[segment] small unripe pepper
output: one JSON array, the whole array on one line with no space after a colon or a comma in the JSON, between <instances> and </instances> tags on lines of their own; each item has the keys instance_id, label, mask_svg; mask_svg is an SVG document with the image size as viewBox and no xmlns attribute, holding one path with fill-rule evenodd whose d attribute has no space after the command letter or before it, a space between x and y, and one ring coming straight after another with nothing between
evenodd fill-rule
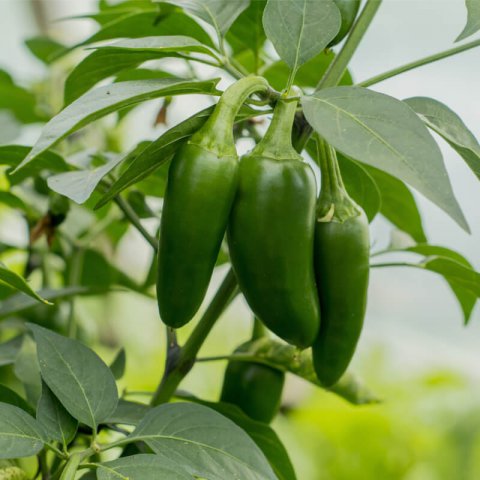
<instances>
[{"instance_id":1,"label":"small unripe pepper","mask_svg":"<svg viewBox=\"0 0 480 480\"><path fill-rule=\"evenodd\" d=\"M239 184L229 224L227 236L232 264L242 291L252 311L273 332L291 344L304 348L312 344L318 332L320 315L313 268L313 249L316 195L316 183L312 169L292 147L291 133L298 100L284 99L278 100L272 121L264 137L252 152L241 158L239 172Z\"/></svg>"},{"instance_id":2,"label":"small unripe pepper","mask_svg":"<svg viewBox=\"0 0 480 480\"><path fill-rule=\"evenodd\" d=\"M315 253L314 257L316 277L321 307L322 321L318 337L312 347L314 367L321 384L331 386L340 378L347 368L353 355L362 329L366 307L369 272L369 229L368 220L362 208L350 198L344 187L334 149L324 141L318 139L318 155L322 178L321 191L318 203L315 237Z\"/></svg>"},{"instance_id":3,"label":"small unripe pepper","mask_svg":"<svg viewBox=\"0 0 480 480\"><path fill-rule=\"evenodd\" d=\"M208 287L226 228L237 185L238 160L233 135L233 123L240 108L251 93L268 90L268 84L264 78L251 76L239 80L225 91L211 116L200 130L193 135L190 140L177 151L170 166L160 228L157 281L157 297L161 319L169 326L177 329L192 319L202 302Z\"/></svg>"}]
</instances>

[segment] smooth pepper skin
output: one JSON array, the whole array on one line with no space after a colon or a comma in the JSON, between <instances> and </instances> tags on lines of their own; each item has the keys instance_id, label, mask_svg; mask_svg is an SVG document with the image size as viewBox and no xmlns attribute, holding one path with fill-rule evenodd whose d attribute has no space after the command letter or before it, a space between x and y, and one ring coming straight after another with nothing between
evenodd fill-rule
<instances>
[{"instance_id":1,"label":"smooth pepper skin","mask_svg":"<svg viewBox=\"0 0 480 480\"><path fill-rule=\"evenodd\" d=\"M315 230L315 247L314 260L317 284L321 308L322 321L318 337L312 347L314 368L321 383L328 387L337 382L346 370L352 358L362 330L366 308L369 273L369 224L365 213L348 195L343 189L343 183L339 183L331 196L327 193L324 197L320 196L319 213ZM330 178L330 182L336 182L335 177L340 172L336 167ZM329 189L322 180L322 188Z\"/></svg>"},{"instance_id":2,"label":"smooth pepper skin","mask_svg":"<svg viewBox=\"0 0 480 480\"><path fill-rule=\"evenodd\" d=\"M313 266L313 247L315 220L316 186L313 171L291 147L291 129L296 102L286 103L279 101L271 125L264 138L250 154L243 157L240 162L238 189L231 215L227 235L231 259L241 290L254 314L274 333L288 342L303 349L312 344L318 332L320 316Z\"/></svg>"},{"instance_id":3,"label":"smooth pepper skin","mask_svg":"<svg viewBox=\"0 0 480 480\"><path fill-rule=\"evenodd\" d=\"M185 324L193 317L200 306L206 293L225 231L237 184L238 161L235 156L218 156L195 144L187 143L176 153L169 170L167 188L162 216L158 263L157 296L161 318L169 327L178 328Z\"/></svg>"},{"instance_id":4,"label":"smooth pepper skin","mask_svg":"<svg viewBox=\"0 0 480 480\"><path fill-rule=\"evenodd\" d=\"M160 228L157 277L157 298L161 319L168 326L178 328L190 321L200 307L207 290L226 229L229 215L235 194L238 174L238 161L233 134L233 125L237 112L249 95L255 92L268 90L268 84L264 78L251 76L240 79L225 91L211 116L200 130L193 135L190 140L177 151L170 165Z\"/></svg>"},{"instance_id":5,"label":"smooth pepper skin","mask_svg":"<svg viewBox=\"0 0 480 480\"><path fill-rule=\"evenodd\" d=\"M236 405L240 408L249 416L255 420L266 423L270 423L278 412L280 406L285 377L284 372L272 368L268 366L255 363L240 361L230 361L225 372L221 396L221 401Z\"/></svg>"},{"instance_id":6,"label":"smooth pepper skin","mask_svg":"<svg viewBox=\"0 0 480 480\"><path fill-rule=\"evenodd\" d=\"M331 47L336 45L342 41L351 30L358 12L360 5L360 0L334 0L335 4L339 8L341 15L341 26L339 31L334 39L330 43L328 46Z\"/></svg>"}]
</instances>

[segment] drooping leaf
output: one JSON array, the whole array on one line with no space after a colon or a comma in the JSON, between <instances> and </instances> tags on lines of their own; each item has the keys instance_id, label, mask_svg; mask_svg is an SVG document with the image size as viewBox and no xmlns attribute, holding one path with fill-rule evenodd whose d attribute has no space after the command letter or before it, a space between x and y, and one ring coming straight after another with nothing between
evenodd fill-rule
<instances>
[{"instance_id":1,"label":"drooping leaf","mask_svg":"<svg viewBox=\"0 0 480 480\"><path fill-rule=\"evenodd\" d=\"M456 42L463 40L477 32L480 28L480 3L476 0L464 0L467 8L467 22L463 30L457 38Z\"/></svg>"},{"instance_id":2,"label":"drooping leaf","mask_svg":"<svg viewBox=\"0 0 480 480\"><path fill-rule=\"evenodd\" d=\"M321 90L313 95L303 99L304 112L308 121L316 131L339 151L347 156L385 171L409 184L441 208L465 230L470 230L453 192L440 150L425 126L411 108L404 103L389 96L359 87L340 86Z\"/></svg>"},{"instance_id":3,"label":"drooping leaf","mask_svg":"<svg viewBox=\"0 0 480 480\"><path fill-rule=\"evenodd\" d=\"M91 350L79 342L62 336L36 325L29 324L37 344L37 352L42 378L71 416L94 429L115 410L118 402L118 394L114 377L107 365Z\"/></svg>"},{"instance_id":4,"label":"drooping leaf","mask_svg":"<svg viewBox=\"0 0 480 480\"><path fill-rule=\"evenodd\" d=\"M189 403L175 403L162 405L151 410L147 414L128 438L132 441L144 441L158 454L182 465L191 475L212 480L224 480L228 478L237 478L253 480L275 480L276 477L263 454L247 434L230 420L206 407Z\"/></svg>"},{"instance_id":5,"label":"drooping leaf","mask_svg":"<svg viewBox=\"0 0 480 480\"><path fill-rule=\"evenodd\" d=\"M34 56L45 64L50 65L58 55L66 49L66 47L58 42L55 41L50 38L41 36L37 36L27 39L25 42L26 46Z\"/></svg>"},{"instance_id":6,"label":"drooping leaf","mask_svg":"<svg viewBox=\"0 0 480 480\"><path fill-rule=\"evenodd\" d=\"M150 454L138 454L97 465L97 480L116 480L120 479L139 480L156 480L163 478L170 480L194 480L195 478L182 463L172 461L162 456Z\"/></svg>"},{"instance_id":7,"label":"drooping leaf","mask_svg":"<svg viewBox=\"0 0 480 480\"><path fill-rule=\"evenodd\" d=\"M294 73L303 64L320 53L337 34L341 24L341 16L339 10L333 1L329 0L318 1L314 0L269 0L264 10L263 23L267 37L273 44L281 59L285 61Z\"/></svg>"},{"instance_id":8,"label":"drooping leaf","mask_svg":"<svg viewBox=\"0 0 480 480\"><path fill-rule=\"evenodd\" d=\"M168 0L168 2L181 7L187 12L200 18L214 27L218 34L224 36L235 20L249 5L249 0L238 0L234 1L228 0Z\"/></svg>"},{"instance_id":9,"label":"drooping leaf","mask_svg":"<svg viewBox=\"0 0 480 480\"><path fill-rule=\"evenodd\" d=\"M263 452L279 480L296 480L295 472L287 451L275 432L270 426L264 423L253 420L248 416L236 405L220 402L208 402L187 394L175 394L180 398L206 406L218 412L232 421L246 432Z\"/></svg>"},{"instance_id":10,"label":"drooping leaf","mask_svg":"<svg viewBox=\"0 0 480 480\"><path fill-rule=\"evenodd\" d=\"M415 97L404 100L420 117L424 121L426 125L442 137L465 161L478 178L480 179L480 145L478 141L459 116L442 103L436 100L426 97Z\"/></svg>"},{"instance_id":11,"label":"drooping leaf","mask_svg":"<svg viewBox=\"0 0 480 480\"><path fill-rule=\"evenodd\" d=\"M0 384L0 403L4 403L15 406L26 412L31 415L34 415L35 412L31 405L17 393L6 386Z\"/></svg>"},{"instance_id":12,"label":"drooping leaf","mask_svg":"<svg viewBox=\"0 0 480 480\"><path fill-rule=\"evenodd\" d=\"M78 423L67 411L46 384L42 382L42 393L37 408L36 418L38 423L43 429L48 440L61 442L65 447L74 439L77 429Z\"/></svg>"},{"instance_id":13,"label":"drooping leaf","mask_svg":"<svg viewBox=\"0 0 480 480\"><path fill-rule=\"evenodd\" d=\"M11 459L31 456L36 454L44 447L43 434L36 422L32 417L19 408L5 403L0 403L0 459Z\"/></svg>"},{"instance_id":14,"label":"drooping leaf","mask_svg":"<svg viewBox=\"0 0 480 480\"><path fill-rule=\"evenodd\" d=\"M182 79L167 79L124 82L98 88L85 94L67 107L50 121L44 128L39 139L27 156L17 168L22 168L42 153L54 145L69 134L94 121L110 113L151 99L169 95L176 95L194 93L214 93L218 79L205 81L194 81Z\"/></svg>"},{"instance_id":15,"label":"drooping leaf","mask_svg":"<svg viewBox=\"0 0 480 480\"><path fill-rule=\"evenodd\" d=\"M122 378L125 372L126 362L126 353L124 348L122 348L117 354L114 360L110 366L110 370L111 370L116 380L118 380Z\"/></svg>"},{"instance_id":16,"label":"drooping leaf","mask_svg":"<svg viewBox=\"0 0 480 480\"><path fill-rule=\"evenodd\" d=\"M401 230L409 234L417 243L425 243L427 239L423 228L421 215L413 195L405 184L400 180L378 169L365 164L364 167L374 180L381 194L381 202L380 213L394 225Z\"/></svg>"},{"instance_id":17,"label":"drooping leaf","mask_svg":"<svg viewBox=\"0 0 480 480\"><path fill-rule=\"evenodd\" d=\"M15 360L14 367L15 376L19 379L23 386L29 403L36 406L41 395L41 381L40 370L37 359L37 354L36 345L32 338L28 335L25 335L20 349Z\"/></svg>"},{"instance_id":18,"label":"drooping leaf","mask_svg":"<svg viewBox=\"0 0 480 480\"><path fill-rule=\"evenodd\" d=\"M51 304L49 301L43 298L30 287L23 277L22 277L13 271L7 268L4 264L0 262L0 282L3 282L15 289L33 298L39 302L46 304Z\"/></svg>"}]
</instances>

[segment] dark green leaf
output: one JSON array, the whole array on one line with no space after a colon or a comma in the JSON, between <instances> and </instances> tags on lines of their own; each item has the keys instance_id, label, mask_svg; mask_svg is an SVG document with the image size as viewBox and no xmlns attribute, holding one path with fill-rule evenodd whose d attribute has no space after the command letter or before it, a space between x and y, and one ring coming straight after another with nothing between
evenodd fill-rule
<instances>
[{"instance_id":1,"label":"dark green leaf","mask_svg":"<svg viewBox=\"0 0 480 480\"><path fill-rule=\"evenodd\" d=\"M233 478L256 480L275 480L276 477L263 454L247 434L231 421L214 411L206 407L187 403L164 404L149 411L129 437L131 441L144 441L158 454L182 465L191 475L212 480L222 480Z\"/></svg>"},{"instance_id":2,"label":"dark green leaf","mask_svg":"<svg viewBox=\"0 0 480 480\"><path fill-rule=\"evenodd\" d=\"M49 304L51 303L43 298L32 289L25 280L25 279L11 270L7 268L4 264L0 262L0 282L3 282L17 290L33 298L42 303Z\"/></svg>"},{"instance_id":3,"label":"dark green leaf","mask_svg":"<svg viewBox=\"0 0 480 480\"><path fill-rule=\"evenodd\" d=\"M23 342L23 335L18 335L12 339L7 341L0 344L0 366L10 365L14 363Z\"/></svg>"},{"instance_id":4,"label":"dark green leaf","mask_svg":"<svg viewBox=\"0 0 480 480\"><path fill-rule=\"evenodd\" d=\"M46 384L42 382L42 393L38 404L36 417L38 423L43 429L48 440L61 442L65 447L74 439L77 429L78 423L66 410Z\"/></svg>"},{"instance_id":5,"label":"dark green leaf","mask_svg":"<svg viewBox=\"0 0 480 480\"><path fill-rule=\"evenodd\" d=\"M417 115L406 104L391 97L360 87L341 86L322 90L312 96L303 98L304 113L308 121L318 133L344 155L381 169L411 185L451 216L464 230L469 231L468 224L454 195L441 153L433 138Z\"/></svg>"},{"instance_id":6,"label":"dark green leaf","mask_svg":"<svg viewBox=\"0 0 480 480\"><path fill-rule=\"evenodd\" d=\"M11 459L31 456L37 454L44 446L43 439L43 435L35 420L29 415L19 408L5 403L0 403L0 458L5 459Z\"/></svg>"},{"instance_id":7,"label":"dark green leaf","mask_svg":"<svg viewBox=\"0 0 480 480\"><path fill-rule=\"evenodd\" d=\"M10 192L0 191L0 203L14 209L17 209L25 212L28 211L28 207L25 204L22 199Z\"/></svg>"},{"instance_id":8,"label":"dark green leaf","mask_svg":"<svg viewBox=\"0 0 480 480\"><path fill-rule=\"evenodd\" d=\"M25 43L28 48L33 55L38 59L47 65L51 64L57 56L67 48L65 46L47 37L37 36L38 37L33 37L26 40Z\"/></svg>"},{"instance_id":9,"label":"dark green leaf","mask_svg":"<svg viewBox=\"0 0 480 480\"><path fill-rule=\"evenodd\" d=\"M14 391L4 385L0 385L0 403L4 403L15 406L32 415L35 413L33 408L18 394Z\"/></svg>"},{"instance_id":10,"label":"dark green leaf","mask_svg":"<svg viewBox=\"0 0 480 480\"><path fill-rule=\"evenodd\" d=\"M147 405L135 402L128 401L120 399L116 409L105 421L104 423L111 424L116 424L131 425L136 426L142 419L151 408Z\"/></svg>"},{"instance_id":11,"label":"dark green leaf","mask_svg":"<svg viewBox=\"0 0 480 480\"><path fill-rule=\"evenodd\" d=\"M118 394L114 377L107 365L91 350L79 342L62 336L36 325L28 324L36 340L38 357L42 378L69 413L78 420L94 429L114 411L118 402Z\"/></svg>"},{"instance_id":12,"label":"dark green leaf","mask_svg":"<svg viewBox=\"0 0 480 480\"><path fill-rule=\"evenodd\" d=\"M120 82L134 80L156 79L161 78L172 78L175 76L170 73L162 70L141 68L136 68L136 69L121 71L115 78L115 82Z\"/></svg>"},{"instance_id":13,"label":"dark green leaf","mask_svg":"<svg viewBox=\"0 0 480 480\"><path fill-rule=\"evenodd\" d=\"M205 81L193 81L182 79L169 79L123 82L99 88L87 93L66 108L55 117L45 126L39 139L26 158L17 168L22 168L46 150L71 133L107 114L151 99L169 95L176 95L194 93L214 93L218 79Z\"/></svg>"},{"instance_id":14,"label":"dark green leaf","mask_svg":"<svg viewBox=\"0 0 480 480\"><path fill-rule=\"evenodd\" d=\"M474 173L480 180L480 144L458 115L456 114L445 105L438 101L427 97L415 97L404 100L420 117L424 121L426 125L438 134L463 158Z\"/></svg>"},{"instance_id":15,"label":"dark green leaf","mask_svg":"<svg viewBox=\"0 0 480 480\"><path fill-rule=\"evenodd\" d=\"M210 402L199 399L190 395L179 395L180 398L204 405L218 412L232 421L246 432L263 452L277 476L279 480L295 480L296 476L287 451L275 432L269 425L254 420L249 417L236 405L219 402Z\"/></svg>"},{"instance_id":16,"label":"dark green leaf","mask_svg":"<svg viewBox=\"0 0 480 480\"><path fill-rule=\"evenodd\" d=\"M110 370L111 370L116 380L118 380L122 378L125 372L126 362L126 353L124 348L122 348L118 353L110 366Z\"/></svg>"},{"instance_id":17,"label":"dark green leaf","mask_svg":"<svg viewBox=\"0 0 480 480\"><path fill-rule=\"evenodd\" d=\"M263 19L263 24L267 37L273 44L281 59L285 61L294 73L300 66L320 53L337 34L341 24L341 15L334 2L330 0L324 0L320 2L316 0L269 0L265 8Z\"/></svg>"},{"instance_id":18,"label":"dark green leaf","mask_svg":"<svg viewBox=\"0 0 480 480\"><path fill-rule=\"evenodd\" d=\"M374 180L381 194L381 205L380 212L385 217L394 225L401 230L409 234L417 243L425 243L427 239L423 228L422 221L414 196L403 182L392 176L382 171L364 164L364 167Z\"/></svg>"},{"instance_id":19,"label":"dark green leaf","mask_svg":"<svg viewBox=\"0 0 480 480\"><path fill-rule=\"evenodd\" d=\"M118 480L118 478L132 480L157 480L160 478L171 480L193 480L196 478L190 474L188 468L180 462L175 462L163 456L144 454L137 454L98 465L97 474L98 480Z\"/></svg>"},{"instance_id":20,"label":"dark green leaf","mask_svg":"<svg viewBox=\"0 0 480 480\"><path fill-rule=\"evenodd\" d=\"M476 0L464 0L467 8L467 22L463 30L457 38L456 41L457 42L466 38L472 35L477 32L480 28L480 3Z\"/></svg>"}]
</instances>

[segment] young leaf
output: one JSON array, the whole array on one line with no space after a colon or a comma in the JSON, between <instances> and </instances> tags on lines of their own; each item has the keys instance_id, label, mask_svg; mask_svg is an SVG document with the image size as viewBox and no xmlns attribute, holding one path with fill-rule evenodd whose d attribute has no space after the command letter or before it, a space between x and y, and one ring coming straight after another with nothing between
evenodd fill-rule
<instances>
[{"instance_id":1,"label":"young leaf","mask_svg":"<svg viewBox=\"0 0 480 480\"><path fill-rule=\"evenodd\" d=\"M439 148L425 126L414 112L404 103L389 96L358 87L341 86L322 90L303 99L304 112L308 121L317 132L343 154L383 170L411 185L451 216L465 231L469 232L469 228L459 205L454 195Z\"/></svg>"},{"instance_id":2,"label":"young leaf","mask_svg":"<svg viewBox=\"0 0 480 480\"><path fill-rule=\"evenodd\" d=\"M161 405L153 409L146 415L128 438L132 441L145 441L154 452L182 465L192 476L214 480L224 480L228 478L236 478L256 480L275 480L276 477L263 454L247 434L230 420L205 406L183 403Z\"/></svg>"},{"instance_id":3,"label":"young leaf","mask_svg":"<svg viewBox=\"0 0 480 480\"><path fill-rule=\"evenodd\" d=\"M97 480L116 480L120 479L137 480L156 480L163 478L170 480L194 480L195 477L189 472L189 469L180 462L175 462L163 456L147 454L138 454L97 465Z\"/></svg>"},{"instance_id":4,"label":"young leaf","mask_svg":"<svg viewBox=\"0 0 480 480\"><path fill-rule=\"evenodd\" d=\"M463 40L477 32L480 28L480 3L476 0L464 0L467 8L467 22L463 30L460 34L455 41L457 42Z\"/></svg>"},{"instance_id":5,"label":"young leaf","mask_svg":"<svg viewBox=\"0 0 480 480\"><path fill-rule=\"evenodd\" d=\"M265 8L263 19L263 24L267 37L273 44L281 59L285 61L291 69L295 73L300 66L321 52L336 35L340 29L341 17L339 10L332 0L269 0Z\"/></svg>"},{"instance_id":6,"label":"young leaf","mask_svg":"<svg viewBox=\"0 0 480 480\"><path fill-rule=\"evenodd\" d=\"M296 480L295 472L287 451L274 430L267 424L253 420L248 416L236 405L220 402L208 402L188 394L175 395L178 397L196 403L203 405L212 409L231 420L246 432L263 452L279 480Z\"/></svg>"},{"instance_id":7,"label":"young leaf","mask_svg":"<svg viewBox=\"0 0 480 480\"><path fill-rule=\"evenodd\" d=\"M427 97L415 97L404 100L420 117L425 123L430 128L438 134L463 158L474 173L480 180L480 144L472 133L463 122L461 118L445 105L438 101Z\"/></svg>"},{"instance_id":8,"label":"young leaf","mask_svg":"<svg viewBox=\"0 0 480 480\"><path fill-rule=\"evenodd\" d=\"M409 234L417 243L425 243L427 239L423 228L421 215L413 195L405 184L396 178L378 169L368 165L364 165L365 170L369 173L374 180L380 192L381 198L381 202L380 213L394 225L401 230Z\"/></svg>"},{"instance_id":9,"label":"young leaf","mask_svg":"<svg viewBox=\"0 0 480 480\"><path fill-rule=\"evenodd\" d=\"M212 25L220 36L224 36L235 20L249 5L249 0L238 0L234 1L228 0L176 0L174 1L168 0L168 2L181 7L187 12L192 14Z\"/></svg>"},{"instance_id":10,"label":"young leaf","mask_svg":"<svg viewBox=\"0 0 480 480\"><path fill-rule=\"evenodd\" d=\"M49 301L43 298L30 287L23 277L22 277L6 267L3 263L0 262L0 283L3 282L17 290L29 296L42 303L50 305L52 304Z\"/></svg>"},{"instance_id":11,"label":"young leaf","mask_svg":"<svg viewBox=\"0 0 480 480\"><path fill-rule=\"evenodd\" d=\"M0 459L10 459L33 456L37 454L44 446L43 437L43 433L34 419L29 415L19 408L5 403L0 403Z\"/></svg>"},{"instance_id":12,"label":"young leaf","mask_svg":"<svg viewBox=\"0 0 480 480\"><path fill-rule=\"evenodd\" d=\"M66 447L74 438L78 427L78 423L66 410L47 385L43 381L42 386L42 393L37 408L37 412L36 416L38 424L42 427L48 440L60 442Z\"/></svg>"},{"instance_id":13,"label":"young leaf","mask_svg":"<svg viewBox=\"0 0 480 480\"><path fill-rule=\"evenodd\" d=\"M125 372L126 362L126 353L124 348L122 348L118 353L110 366L110 370L111 370L116 380L118 380L122 378Z\"/></svg>"},{"instance_id":14,"label":"young leaf","mask_svg":"<svg viewBox=\"0 0 480 480\"><path fill-rule=\"evenodd\" d=\"M51 64L57 56L67 48L65 46L47 37L37 36L38 37L33 37L26 40L25 44L32 54L38 59L47 65Z\"/></svg>"},{"instance_id":15,"label":"young leaf","mask_svg":"<svg viewBox=\"0 0 480 480\"><path fill-rule=\"evenodd\" d=\"M110 113L148 100L164 96L197 93L212 94L219 79L204 81L198 81L170 78L165 79L138 81L123 82L95 89L85 94L67 107L50 121L44 128L39 139L30 152L17 169L22 168L42 153L54 145L69 134Z\"/></svg>"},{"instance_id":16,"label":"young leaf","mask_svg":"<svg viewBox=\"0 0 480 480\"><path fill-rule=\"evenodd\" d=\"M43 380L66 409L74 418L94 429L115 410L118 402L118 394L114 377L107 365L91 350L79 342L62 336L37 325L29 324L37 343L37 349L38 359Z\"/></svg>"}]
</instances>

